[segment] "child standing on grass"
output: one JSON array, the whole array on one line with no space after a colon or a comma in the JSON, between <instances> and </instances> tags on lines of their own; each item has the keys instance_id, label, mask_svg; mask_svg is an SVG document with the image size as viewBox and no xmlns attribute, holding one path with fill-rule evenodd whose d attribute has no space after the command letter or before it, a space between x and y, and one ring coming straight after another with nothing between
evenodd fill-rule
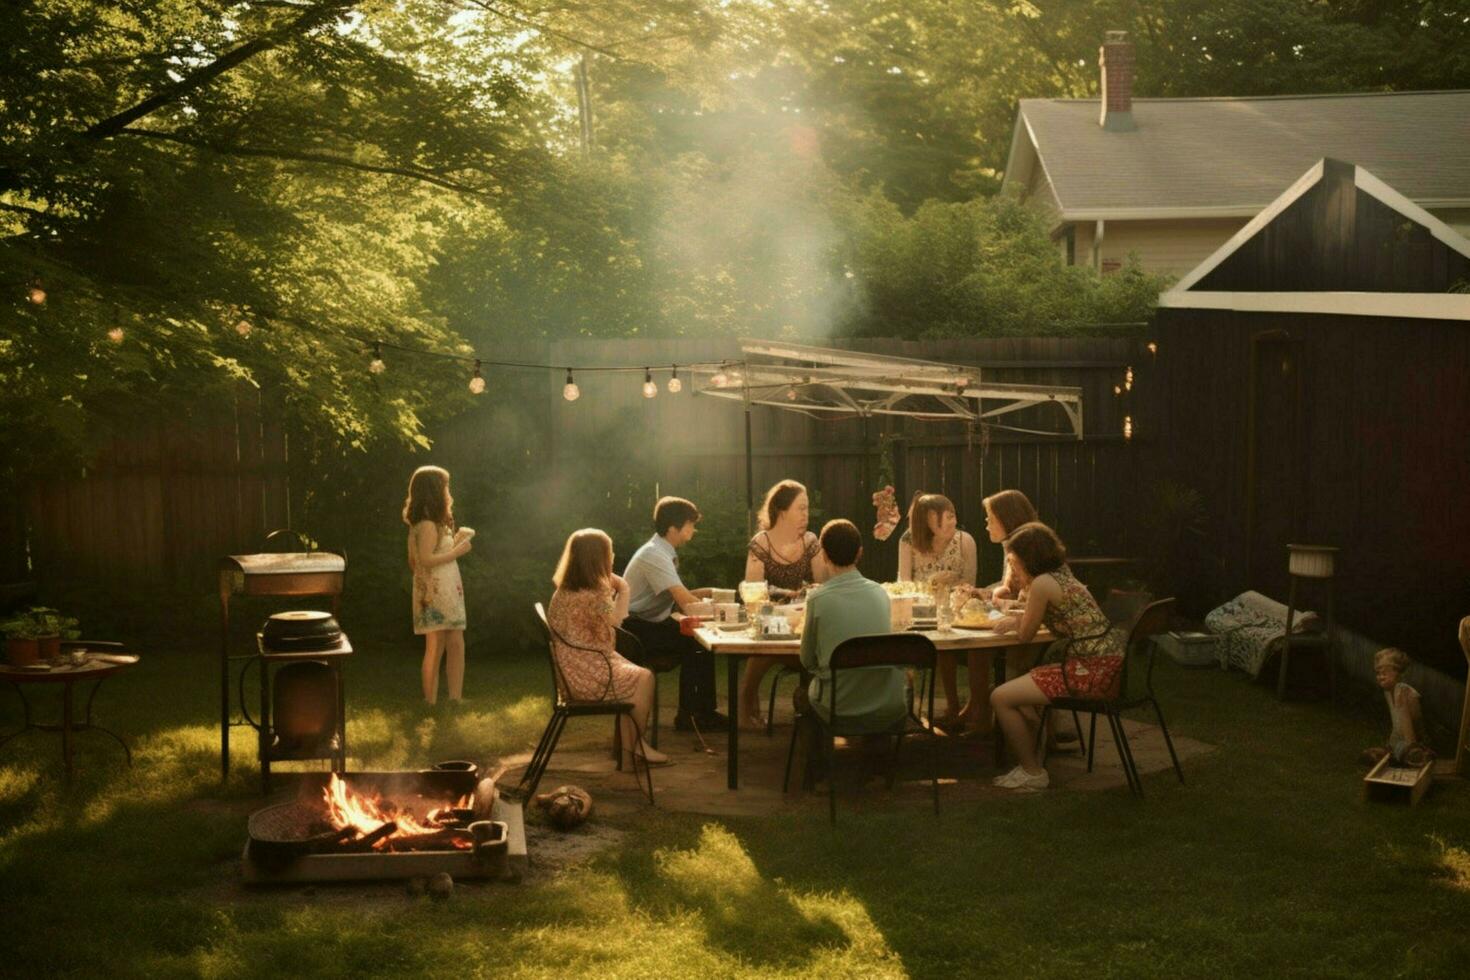
<instances>
[{"instance_id":1,"label":"child standing on grass","mask_svg":"<svg viewBox=\"0 0 1470 980\"><path fill-rule=\"evenodd\" d=\"M402 516L410 529L408 537L408 562L413 575L413 632L426 638L421 672L424 701L431 706L437 702L440 658L447 652L446 661L450 702L461 702L464 672L464 632L466 621L462 582L456 559L471 551L472 528L454 528L448 472L440 467L422 466L412 474Z\"/></svg>"}]
</instances>

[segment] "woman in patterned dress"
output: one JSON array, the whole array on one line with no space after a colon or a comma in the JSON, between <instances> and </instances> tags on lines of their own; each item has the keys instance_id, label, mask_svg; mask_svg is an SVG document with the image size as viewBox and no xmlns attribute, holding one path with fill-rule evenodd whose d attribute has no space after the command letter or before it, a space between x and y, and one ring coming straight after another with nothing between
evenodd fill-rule
<instances>
[{"instance_id":1,"label":"woman in patterned dress","mask_svg":"<svg viewBox=\"0 0 1470 980\"><path fill-rule=\"evenodd\" d=\"M1048 772L1039 764L1036 749L1036 710L1063 696L1108 698L1116 695L1123 661L1124 641L1121 632L1114 629L1084 585L1077 580L1065 563L1066 549L1054 531L1037 521L1019 527L1006 539L1006 549L1021 586L1027 591L1026 605L1020 617L1006 617L992 623L996 632L1015 630L1021 643L1029 642L1043 624L1060 638L1069 638L1064 676L1062 663L1041 665L995 689L990 698L1009 746L1020 762L1012 771L993 780L996 786L1026 791L1045 789L1049 782Z\"/></svg>"},{"instance_id":2,"label":"woman in patterned dress","mask_svg":"<svg viewBox=\"0 0 1470 980\"><path fill-rule=\"evenodd\" d=\"M473 529L455 528L452 510L453 499L449 491L450 476L445 469L426 465L413 472L402 516L408 527L408 563L413 576L413 632L425 636L425 651L420 670L424 702L432 706L437 702L440 659L445 659L450 701L458 704L462 699L465 659L464 634L466 619L462 582L457 559L470 551Z\"/></svg>"},{"instance_id":3,"label":"woman in patterned dress","mask_svg":"<svg viewBox=\"0 0 1470 980\"><path fill-rule=\"evenodd\" d=\"M628 616L629 586L625 580L612 572L613 554L611 538L601 530L587 527L570 534L552 580L556 587L547 611L547 621L552 633L553 655L568 699L590 701L629 701L635 706L631 716L621 717L624 765L634 765L633 747L639 744L649 722L654 694L653 672L625 659L615 651L615 628ZM668 764L669 758L643 742L640 753L650 765Z\"/></svg>"},{"instance_id":4,"label":"woman in patterned dress","mask_svg":"<svg viewBox=\"0 0 1470 980\"><path fill-rule=\"evenodd\" d=\"M933 586L937 601L946 601L951 590L958 586L973 587L977 573L977 548L975 540L968 532L958 529L957 514L953 502L943 494L919 493L914 495L909 512L909 527L900 538L898 549L898 579ZM989 684L991 653L973 650L967 657L969 701L961 708L957 687L957 659L953 653L939 653L936 668L946 699L946 714L934 722L941 728L987 729L991 726L986 697Z\"/></svg>"},{"instance_id":5,"label":"woman in patterned dress","mask_svg":"<svg viewBox=\"0 0 1470 980\"><path fill-rule=\"evenodd\" d=\"M817 536L808 530L809 501L806 489L801 483L787 479L770 487L759 513L760 530L749 542L744 581L767 581L775 594L783 592L796 595L808 584L824 581L829 576ZM768 658L747 658L739 696L740 724L744 729L761 730L766 724L760 713L760 683L775 661Z\"/></svg>"}]
</instances>

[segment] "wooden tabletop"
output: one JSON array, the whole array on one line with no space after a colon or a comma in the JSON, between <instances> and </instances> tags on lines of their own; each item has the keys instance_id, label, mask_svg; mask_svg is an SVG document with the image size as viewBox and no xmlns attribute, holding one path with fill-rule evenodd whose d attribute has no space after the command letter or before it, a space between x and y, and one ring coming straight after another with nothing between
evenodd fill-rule
<instances>
[{"instance_id":1,"label":"wooden tabletop","mask_svg":"<svg viewBox=\"0 0 1470 980\"><path fill-rule=\"evenodd\" d=\"M68 682L80 680L91 680L106 676L137 663L136 657L131 661L120 663L97 660L89 660L80 666L73 666L68 663L45 670L33 670L7 665L0 665L0 678L17 683L46 682Z\"/></svg>"},{"instance_id":2,"label":"wooden tabletop","mask_svg":"<svg viewBox=\"0 0 1470 980\"><path fill-rule=\"evenodd\" d=\"M748 656L791 656L800 652L800 637L794 636L788 639L752 639L746 631L724 631L711 627L701 626L694 634L701 646L714 653L724 653ZM957 627L949 632L930 630L919 631L933 642L939 651L961 651L992 649L1053 642L1055 636L1041 629L1033 639L1023 644L1015 633L997 633L987 630L969 630Z\"/></svg>"}]
</instances>

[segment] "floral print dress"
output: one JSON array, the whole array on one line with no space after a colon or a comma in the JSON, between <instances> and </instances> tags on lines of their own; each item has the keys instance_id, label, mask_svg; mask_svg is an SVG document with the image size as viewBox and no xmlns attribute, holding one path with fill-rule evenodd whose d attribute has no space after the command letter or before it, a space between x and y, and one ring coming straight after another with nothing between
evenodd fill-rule
<instances>
[{"instance_id":1,"label":"floral print dress","mask_svg":"<svg viewBox=\"0 0 1470 980\"><path fill-rule=\"evenodd\" d=\"M1073 574L1068 566L1064 565L1051 574L1061 587L1060 602L1048 604L1043 616L1044 625L1059 638L1089 637L1067 644L1066 674L1064 679L1061 664L1047 664L1031 669L1030 675L1042 692L1050 700L1066 697L1107 698L1116 696L1122 666L1124 641L1121 631L1113 628L1088 590Z\"/></svg>"},{"instance_id":2,"label":"floral print dress","mask_svg":"<svg viewBox=\"0 0 1470 980\"><path fill-rule=\"evenodd\" d=\"M611 588L602 588L568 591L559 588L553 595L547 613L547 622L552 632L553 654L567 689L565 693L570 699L586 701L629 701L644 670L615 652L614 612L615 606Z\"/></svg>"},{"instance_id":3,"label":"floral print dress","mask_svg":"<svg viewBox=\"0 0 1470 980\"><path fill-rule=\"evenodd\" d=\"M461 576L456 559L428 568L419 568L415 546L416 525L410 528L408 542L408 558L413 577L413 633L420 635L439 630L462 630L466 628L466 614ZM446 526L439 525L434 555L452 550L454 546L453 536Z\"/></svg>"}]
</instances>

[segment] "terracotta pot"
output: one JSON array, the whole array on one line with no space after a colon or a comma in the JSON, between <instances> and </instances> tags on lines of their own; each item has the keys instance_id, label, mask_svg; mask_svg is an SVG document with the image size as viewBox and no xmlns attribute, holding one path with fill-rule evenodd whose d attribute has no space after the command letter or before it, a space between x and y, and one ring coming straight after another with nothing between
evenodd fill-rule
<instances>
[{"instance_id":1,"label":"terracotta pot","mask_svg":"<svg viewBox=\"0 0 1470 980\"><path fill-rule=\"evenodd\" d=\"M40 657L38 640L17 638L6 638L6 654L8 662L15 666L24 666L37 663Z\"/></svg>"},{"instance_id":2,"label":"terracotta pot","mask_svg":"<svg viewBox=\"0 0 1470 980\"><path fill-rule=\"evenodd\" d=\"M39 645L38 655L42 661L50 663L59 660L61 656L61 635L39 637L36 641Z\"/></svg>"}]
</instances>

